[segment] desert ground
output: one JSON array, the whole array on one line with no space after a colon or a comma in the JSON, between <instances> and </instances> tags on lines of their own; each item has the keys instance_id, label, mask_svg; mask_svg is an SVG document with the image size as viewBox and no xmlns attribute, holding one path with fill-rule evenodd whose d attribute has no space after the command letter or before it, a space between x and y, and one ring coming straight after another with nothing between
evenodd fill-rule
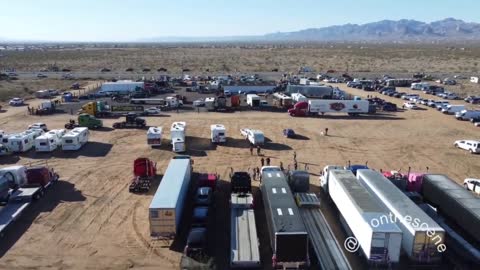
<instances>
[{"instance_id":1,"label":"desert ground","mask_svg":"<svg viewBox=\"0 0 480 270\"><path fill-rule=\"evenodd\" d=\"M382 113L372 116L354 118L330 115L316 118L293 118L284 113L250 111L230 113L200 112L165 113L161 116L146 117L148 126L162 126L166 131L161 149L152 149L146 145L146 130L112 130L108 128L91 132L90 142L79 151L69 153L37 154L33 152L0 159L1 166L17 164L42 164L46 162L60 174L61 180L42 200L31 207L8 231L0 241L0 269L178 269L184 236L174 242L152 240L149 235L148 208L160 177L150 192L144 195L128 193L128 188L132 175L133 160L138 157L149 157L156 161L160 175L164 172L173 154L168 144L170 124L175 121L187 121L187 148L194 161L194 173L206 172L217 173L221 176L220 187L216 195L216 209L213 233L209 236L215 244L211 252L217 255L217 269L225 269L228 264L228 246L229 232L226 190L230 169L243 170L260 166L260 157L250 155L248 145L240 135L239 128L254 128L262 130L269 141L261 152L271 158L273 165L283 164L293 166L293 152L296 151L300 169L308 164L313 192L318 192L318 174L325 165L363 164L367 162L369 167L382 170L426 171L446 174L460 183L467 177L480 177L480 157L452 147L455 139L478 139L479 129L468 122L461 122L429 108L424 110ZM46 117L27 115L25 107L10 108L0 115L1 129L9 132L22 131L32 122L45 122L50 129L62 128L71 116L64 113ZM269 250L263 211L256 211L264 269L269 269ZM216 123L225 124L229 141L225 145L212 146L209 140L209 126ZM287 139L281 135L284 128L292 128L301 135L300 139ZM343 86L351 94L365 96L369 93ZM352 265L359 270L363 267L356 257L349 255ZM330 212L328 220L338 228L338 221ZM339 241L343 241L344 234L337 228L336 233ZM108 119L103 124L109 128L116 119ZM329 136L320 135L324 128L329 128ZM400 105L400 99L383 97ZM325 204L322 209L328 214L328 208Z\"/></svg>"}]
</instances>

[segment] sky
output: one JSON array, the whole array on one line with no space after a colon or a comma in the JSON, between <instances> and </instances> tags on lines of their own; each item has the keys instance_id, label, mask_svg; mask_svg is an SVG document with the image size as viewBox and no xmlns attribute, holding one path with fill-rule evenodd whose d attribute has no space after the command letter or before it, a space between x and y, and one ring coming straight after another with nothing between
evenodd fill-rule
<instances>
[{"instance_id":1,"label":"sky","mask_svg":"<svg viewBox=\"0 0 480 270\"><path fill-rule=\"evenodd\" d=\"M144 0L0 0L0 39L16 40L63 41L137 41L150 38L165 37L204 37L258 35L277 32L284 32L351 23L362 24L387 19L393 20L404 19L412 19L428 22L451 17L469 22L480 22L478 12L480 5L479 0L337 0L333 1L315 0Z\"/></svg>"}]
</instances>

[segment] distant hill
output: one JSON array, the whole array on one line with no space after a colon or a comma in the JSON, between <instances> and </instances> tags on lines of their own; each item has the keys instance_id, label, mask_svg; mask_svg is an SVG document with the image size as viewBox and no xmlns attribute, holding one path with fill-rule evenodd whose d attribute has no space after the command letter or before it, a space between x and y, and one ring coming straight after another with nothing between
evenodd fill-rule
<instances>
[{"instance_id":1,"label":"distant hill","mask_svg":"<svg viewBox=\"0 0 480 270\"><path fill-rule=\"evenodd\" d=\"M428 23L412 20L401 20L397 21L387 20L360 25L356 24L349 24L319 28L308 29L292 32L283 32L264 35L264 39L272 41L372 41L432 41L436 40L441 41L457 41L480 40L480 24L476 23L469 23L452 18L448 18L443 20Z\"/></svg>"},{"instance_id":2,"label":"distant hill","mask_svg":"<svg viewBox=\"0 0 480 270\"><path fill-rule=\"evenodd\" d=\"M145 39L139 40L145 42L207 42L211 41L216 42L246 42L251 41L256 42L295 41L318 42L339 42L344 41L355 42L359 41L376 42L422 42L441 41L445 42L480 41L480 23L469 23L452 18L448 18L443 20L427 23L419 21L402 19L398 21L386 20L359 25L357 24L349 24L325 27L321 28L313 28L291 32L280 32L254 36L203 37L162 37Z\"/></svg>"}]
</instances>

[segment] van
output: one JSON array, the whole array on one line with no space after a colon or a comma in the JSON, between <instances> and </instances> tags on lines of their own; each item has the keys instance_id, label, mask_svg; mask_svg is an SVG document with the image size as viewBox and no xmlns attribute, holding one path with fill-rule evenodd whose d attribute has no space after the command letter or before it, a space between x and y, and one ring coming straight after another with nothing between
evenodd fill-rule
<instances>
[{"instance_id":1,"label":"van","mask_svg":"<svg viewBox=\"0 0 480 270\"><path fill-rule=\"evenodd\" d=\"M465 105L448 105L442 109L442 113L447 114L456 114L458 112L462 112L460 111L465 110Z\"/></svg>"},{"instance_id":2,"label":"van","mask_svg":"<svg viewBox=\"0 0 480 270\"><path fill-rule=\"evenodd\" d=\"M461 111L456 113L455 115L456 119L461 120L466 120L468 121L474 118L480 118L480 110L463 110Z\"/></svg>"}]
</instances>

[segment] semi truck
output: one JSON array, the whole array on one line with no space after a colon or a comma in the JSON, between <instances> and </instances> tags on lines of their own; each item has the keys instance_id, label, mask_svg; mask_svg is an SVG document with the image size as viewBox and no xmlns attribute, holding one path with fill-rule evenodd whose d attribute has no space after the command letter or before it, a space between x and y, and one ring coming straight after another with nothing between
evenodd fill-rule
<instances>
[{"instance_id":1,"label":"semi truck","mask_svg":"<svg viewBox=\"0 0 480 270\"><path fill-rule=\"evenodd\" d=\"M445 247L445 231L397 187L380 173L372 170L362 169L357 171L357 179L370 193L377 201L381 205L388 209L392 213L395 218L395 222L403 232L402 241L402 246L403 250L414 264L428 264L441 262L443 251L437 250Z\"/></svg>"},{"instance_id":2,"label":"semi truck","mask_svg":"<svg viewBox=\"0 0 480 270\"><path fill-rule=\"evenodd\" d=\"M53 169L43 166L30 167L28 168L24 166L12 166L0 169L0 204L4 204L3 208L0 205L0 237L4 235L5 231L10 224L20 217L23 212L33 203L40 199L51 186L58 181L59 176Z\"/></svg>"},{"instance_id":3,"label":"semi truck","mask_svg":"<svg viewBox=\"0 0 480 270\"><path fill-rule=\"evenodd\" d=\"M152 237L167 236L175 236L179 230L181 217L184 209L184 206L190 184L192 171L191 160L189 156L175 156L170 162L150 204L149 209L150 234Z\"/></svg>"},{"instance_id":4,"label":"semi truck","mask_svg":"<svg viewBox=\"0 0 480 270\"><path fill-rule=\"evenodd\" d=\"M290 116L303 116L316 115L328 113L346 113L351 116L355 116L361 114L365 114L369 113L369 102L366 100L328 100L325 99L321 100L311 100L299 102L294 105L293 108L289 109L288 112Z\"/></svg>"},{"instance_id":5,"label":"semi truck","mask_svg":"<svg viewBox=\"0 0 480 270\"><path fill-rule=\"evenodd\" d=\"M447 218L448 221L456 225L467 235L466 240L475 243L480 243L480 199L471 192L467 190L445 175L439 174L425 174L423 178L422 187L422 194L425 200L433 206L437 208L442 215Z\"/></svg>"},{"instance_id":6,"label":"semi truck","mask_svg":"<svg viewBox=\"0 0 480 270\"><path fill-rule=\"evenodd\" d=\"M75 120L70 120L64 127L67 129L73 129L77 127L86 127L90 129L97 129L103 127L103 121L89 114L83 113L79 115L77 119L77 123L75 123Z\"/></svg>"},{"instance_id":7,"label":"semi truck","mask_svg":"<svg viewBox=\"0 0 480 270\"><path fill-rule=\"evenodd\" d=\"M243 269L248 268L257 268L261 266L260 258L259 243L256 227L255 216L253 206L253 194L249 193L232 193L230 201L231 217L230 221L231 231L230 246L231 244L230 253L230 264L231 268L239 268Z\"/></svg>"},{"instance_id":8,"label":"semi truck","mask_svg":"<svg viewBox=\"0 0 480 270\"><path fill-rule=\"evenodd\" d=\"M309 236L302 220L297 206L295 202L285 176L281 170L271 170L266 168L262 169L261 178L262 176L261 190L264 207L272 252L272 268L292 268L297 269L309 267L310 263L309 254Z\"/></svg>"},{"instance_id":9,"label":"semi truck","mask_svg":"<svg viewBox=\"0 0 480 270\"><path fill-rule=\"evenodd\" d=\"M88 102L82 106L80 111L78 112L88 114L92 116L99 117L99 118L104 117L113 116L109 106L104 103L106 102L102 101L90 101L92 102Z\"/></svg>"},{"instance_id":10,"label":"semi truck","mask_svg":"<svg viewBox=\"0 0 480 270\"><path fill-rule=\"evenodd\" d=\"M340 220L346 232L348 237L354 237L367 260L369 264L376 265L386 265L399 262L402 238L402 232L395 223L387 222L379 222L389 215L388 210L379 204L366 189L358 181L353 173L348 170L329 170L328 185L328 192L330 197L336 206L340 214Z\"/></svg>"},{"instance_id":11,"label":"semi truck","mask_svg":"<svg viewBox=\"0 0 480 270\"><path fill-rule=\"evenodd\" d=\"M145 119L138 117L136 113L128 113L126 116L126 121L120 122L116 122L113 124L113 128L115 129L130 128L144 128L146 127L146 123Z\"/></svg>"},{"instance_id":12,"label":"semi truck","mask_svg":"<svg viewBox=\"0 0 480 270\"><path fill-rule=\"evenodd\" d=\"M156 163L151 160L147 158L138 158L134 161L133 172L134 176L129 187L129 192L136 192L134 193L143 192L148 192L150 189L152 181L156 175Z\"/></svg>"}]
</instances>

